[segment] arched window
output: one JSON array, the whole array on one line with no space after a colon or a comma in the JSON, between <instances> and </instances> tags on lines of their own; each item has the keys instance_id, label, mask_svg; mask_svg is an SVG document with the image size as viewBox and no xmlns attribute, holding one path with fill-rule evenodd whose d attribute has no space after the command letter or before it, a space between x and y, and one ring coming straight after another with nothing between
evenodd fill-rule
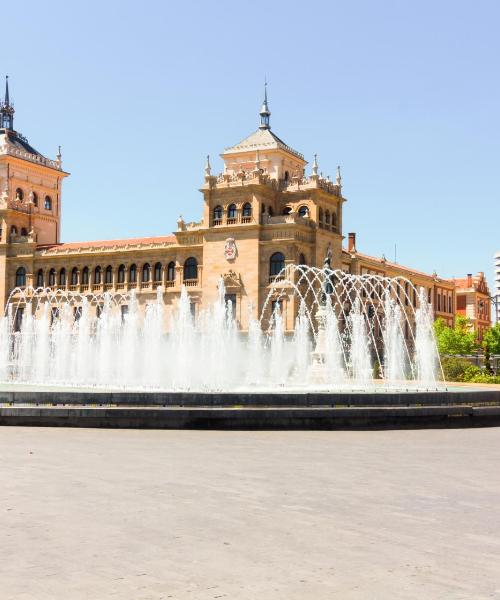
<instances>
[{"instance_id":1,"label":"arched window","mask_svg":"<svg viewBox=\"0 0 500 600\"><path fill-rule=\"evenodd\" d=\"M197 279L198 275L198 264L196 258L190 257L184 262L184 272L183 276L184 280L192 280Z\"/></svg>"},{"instance_id":2,"label":"arched window","mask_svg":"<svg viewBox=\"0 0 500 600\"><path fill-rule=\"evenodd\" d=\"M71 285L76 286L78 283L78 269L75 267L74 267L71 272Z\"/></svg>"},{"instance_id":3,"label":"arched window","mask_svg":"<svg viewBox=\"0 0 500 600\"><path fill-rule=\"evenodd\" d=\"M284 180L287 181L289 180L289 172L287 171L285 171L284 176Z\"/></svg>"},{"instance_id":4,"label":"arched window","mask_svg":"<svg viewBox=\"0 0 500 600\"><path fill-rule=\"evenodd\" d=\"M236 218L237 208L236 209L236 204L230 204L228 208L227 217L230 218Z\"/></svg>"},{"instance_id":5,"label":"arched window","mask_svg":"<svg viewBox=\"0 0 500 600\"><path fill-rule=\"evenodd\" d=\"M289 206L285 206L282 213L284 215L288 215L292 212L292 208Z\"/></svg>"},{"instance_id":6,"label":"arched window","mask_svg":"<svg viewBox=\"0 0 500 600\"><path fill-rule=\"evenodd\" d=\"M337 213L334 210L332 213L332 227L335 231L337 229L338 225Z\"/></svg>"},{"instance_id":7,"label":"arched window","mask_svg":"<svg viewBox=\"0 0 500 600\"><path fill-rule=\"evenodd\" d=\"M331 211L327 210L325 212L325 223L327 228L329 228L330 224L330 212Z\"/></svg>"},{"instance_id":8,"label":"arched window","mask_svg":"<svg viewBox=\"0 0 500 600\"><path fill-rule=\"evenodd\" d=\"M56 271L53 267L49 272L49 278L48 282L49 286L55 286L56 284Z\"/></svg>"},{"instance_id":9,"label":"arched window","mask_svg":"<svg viewBox=\"0 0 500 600\"><path fill-rule=\"evenodd\" d=\"M89 268L86 266L85 266L82 272L82 281L81 281L83 285L88 285L89 283Z\"/></svg>"},{"instance_id":10,"label":"arched window","mask_svg":"<svg viewBox=\"0 0 500 600\"><path fill-rule=\"evenodd\" d=\"M38 207L38 197L37 193L33 191L31 196L32 202L35 207Z\"/></svg>"},{"instance_id":11,"label":"arched window","mask_svg":"<svg viewBox=\"0 0 500 600\"><path fill-rule=\"evenodd\" d=\"M269 206L268 209L268 214L271 218L273 215L273 210L271 206Z\"/></svg>"},{"instance_id":12,"label":"arched window","mask_svg":"<svg viewBox=\"0 0 500 600\"><path fill-rule=\"evenodd\" d=\"M21 188L17 188L16 191L16 199L21 200L21 202L24 198L24 192Z\"/></svg>"},{"instance_id":13,"label":"arched window","mask_svg":"<svg viewBox=\"0 0 500 600\"><path fill-rule=\"evenodd\" d=\"M306 259L303 253L301 253L299 257L299 265L306 266L307 264Z\"/></svg>"},{"instance_id":14,"label":"arched window","mask_svg":"<svg viewBox=\"0 0 500 600\"><path fill-rule=\"evenodd\" d=\"M65 268L63 268L60 270L59 277L59 285L61 286L65 286L66 284L66 272Z\"/></svg>"},{"instance_id":15,"label":"arched window","mask_svg":"<svg viewBox=\"0 0 500 600\"><path fill-rule=\"evenodd\" d=\"M43 269L39 269L37 273L37 284L36 284L38 288L43 288L44 286L44 274Z\"/></svg>"},{"instance_id":16,"label":"arched window","mask_svg":"<svg viewBox=\"0 0 500 600\"><path fill-rule=\"evenodd\" d=\"M167 270L167 280L170 281L175 281L175 262L171 261L168 265Z\"/></svg>"},{"instance_id":17,"label":"arched window","mask_svg":"<svg viewBox=\"0 0 500 600\"><path fill-rule=\"evenodd\" d=\"M213 216L214 220L222 220L223 211L222 206L218 205L220 206L216 206L213 211Z\"/></svg>"},{"instance_id":18,"label":"arched window","mask_svg":"<svg viewBox=\"0 0 500 600\"><path fill-rule=\"evenodd\" d=\"M299 207L298 214L301 217L308 217L309 215L309 211L308 207L303 205Z\"/></svg>"},{"instance_id":19,"label":"arched window","mask_svg":"<svg viewBox=\"0 0 500 600\"><path fill-rule=\"evenodd\" d=\"M145 283L150 281L151 273L151 269L149 263L145 263L143 266L142 271L142 282Z\"/></svg>"},{"instance_id":20,"label":"arched window","mask_svg":"<svg viewBox=\"0 0 500 600\"><path fill-rule=\"evenodd\" d=\"M272 254L270 258L270 270L269 272L270 276L276 276L284 269L285 265L285 257L282 252L277 252Z\"/></svg>"},{"instance_id":21,"label":"arched window","mask_svg":"<svg viewBox=\"0 0 500 600\"><path fill-rule=\"evenodd\" d=\"M12 236L13 235L17 235L17 228L13 225L12 224L10 231Z\"/></svg>"},{"instance_id":22,"label":"arched window","mask_svg":"<svg viewBox=\"0 0 500 600\"><path fill-rule=\"evenodd\" d=\"M26 269L23 267L19 267L16 272L16 286L18 287L22 287L26 286Z\"/></svg>"},{"instance_id":23,"label":"arched window","mask_svg":"<svg viewBox=\"0 0 500 600\"><path fill-rule=\"evenodd\" d=\"M162 278L162 264L159 262L157 262L154 267L154 281L157 282L161 282Z\"/></svg>"},{"instance_id":24,"label":"arched window","mask_svg":"<svg viewBox=\"0 0 500 600\"><path fill-rule=\"evenodd\" d=\"M118 283L121 284L125 282L125 265L121 264L118 269Z\"/></svg>"},{"instance_id":25,"label":"arched window","mask_svg":"<svg viewBox=\"0 0 500 600\"><path fill-rule=\"evenodd\" d=\"M243 205L242 214L243 217L251 217L252 215L252 207L251 203L248 202Z\"/></svg>"},{"instance_id":26,"label":"arched window","mask_svg":"<svg viewBox=\"0 0 500 600\"><path fill-rule=\"evenodd\" d=\"M106 267L105 274L105 283L108 284L112 284L113 276L113 270L111 265L109 265Z\"/></svg>"},{"instance_id":27,"label":"arched window","mask_svg":"<svg viewBox=\"0 0 500 600\"><path fill-rule=\"evenodd\" d=\"M322 227L323 227L323 219L324 221L323 209L321 208L320 207L318 212L319 218L319 226Z\"/></svg>"},{"instance_id":28,"label":"arched window","mask_svg":"<svg viewBox=\"0 0 500 600\"><path fill-rule=\"evenodd\" d=\"M52 210L52 201L51 197L47 195L48 196L45 196L44 206L45 210Z\"/></svg>"},{"instance_id":29,"label":"arched window","mask_svg":"<svg viewBox=\"0 0 500 600\"><path fill-rule=\"evenodd\" d=\"M102 280L102 271L100 266L97 266L94 271L94 284L101 284Z\"/></svg>"},{"instance_id":30,"label":"arched window","mask_svg":"<svg viewBox=\"0 0 500 600\"><path fill-rule=\"evenodd\" d=\"M129 272L129 282L132 283L136 283L137 281L137 266L134 264L133 263L130 267Z\"/></svg>"},{"instance_id":31,"label":"arched window","mask_svg":"<svg viewBox=\"0 0 500 600\"><path fill-rule=\"evenodd\" d=\"M27 237L28 233L27 229L23 227L22 229L21 227L21 236Z\"/></svg>"}]
</instances>

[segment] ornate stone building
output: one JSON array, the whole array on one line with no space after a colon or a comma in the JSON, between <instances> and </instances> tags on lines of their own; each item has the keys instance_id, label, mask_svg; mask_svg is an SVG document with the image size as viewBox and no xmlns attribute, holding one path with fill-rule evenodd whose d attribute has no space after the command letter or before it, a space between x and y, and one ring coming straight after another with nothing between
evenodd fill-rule
<instances>
[{"instance_id":1,"label":"ornate stone building","mask_svg":"<svg viewBox=\"0 0 500 600\"><path fill-rule=\"evenodd\" d=\"M232 300L240 327L246 329L250 309L256 317L260 314L271 284L285 265L296 264L320 266L329 247L332 254L332 267L355 273L368 273L406 277L414 284L425 287L436 312L452 324L455 304L454 284L449 281L360 253L356 249L355 234L349 234L349 246L343 250L343 212L345 201L339 168L334 181L321 176L315 155L310 173L306 174L306 161L303 155L285 143L271 129L267 93L260 111L260 123L257 130L237 144L223 150L224 172L213 175L208 156L201 191L203 198L202 219L196 223L186 223L179 217L177 232L160 237L69 243L60 243L62 181L69 174L63 170L60 152L53 161L41 155L14 128L14 109L10 101L7 85L4 102L0 106L0 305L2 312L13 289L27 287L61 289L91 296L105 291L122 292L136 290L139 303L143 306L155 297L161 285L167 310L176 304L183 284L188 289L194 313L217 298L217 283L223 275L228 297ZM292 329L297 308L291 294L281 299L287 329Z\"/></svg>"},{"instance_id":2,"label":"ornate stone building","mask_svg":"<svg viewBox=\"0 0 500 600\"><path fill-rule=\"evenodd\" d=\"M466 278L455 279L456 291L456 313L466 317L470 320L470 324L476 335L476 340L478 344L482 343L485 330L491 327L491 298L488 284L483 272L479 272L475 277L471 274L467 274Z\"/></svg>"}]
</instances>

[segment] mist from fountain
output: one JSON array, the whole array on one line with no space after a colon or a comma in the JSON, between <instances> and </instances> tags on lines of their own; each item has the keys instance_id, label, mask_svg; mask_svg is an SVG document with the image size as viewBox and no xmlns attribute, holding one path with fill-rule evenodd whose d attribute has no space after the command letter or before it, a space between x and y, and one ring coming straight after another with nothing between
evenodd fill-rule
<instances>
[{"instance_id":1,"label":"mist from fountain","mask_svg":"<svg viewBox=\"0 0 500 600\"><path fill-rule=\"evenodd\" d=\"M211 391L251 389L344 390L425 389L438 387L439 358L433 333L432 307L427 303L425 290L418 291L404 278L391 279L372 275L357 276L339 271L291 265L272 283L260 317L256 319L254 307L249 307L248 332L239 330L234 307L227 299L221 278L216 301L194 318L190 296L184 286L174 305L165 306L162 287L157 288L156 298L142 307L134 291L124 294L83 295L48 289L18 289L13 292L5 315L0 320L0 381L50 385L128 389L199 390Z\"/></svg>"}]
</instances>

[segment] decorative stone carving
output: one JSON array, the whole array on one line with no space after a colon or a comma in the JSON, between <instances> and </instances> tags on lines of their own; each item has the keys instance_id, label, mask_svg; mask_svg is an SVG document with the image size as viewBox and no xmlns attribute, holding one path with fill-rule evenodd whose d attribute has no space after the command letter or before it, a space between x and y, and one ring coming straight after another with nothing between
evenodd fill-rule
<instances>
[{"instance_id":1,"label":"decorative stone carving","mask_svg":"<svg viewBox=\"0 0 500 600\"><path fill-rule=\"evenodd\" d=\"M224 257L225 257L227 261L234 261L237 255L237 249L235 239L231 237L226 239L224 247Z\"/></svg>"}]
</instances>

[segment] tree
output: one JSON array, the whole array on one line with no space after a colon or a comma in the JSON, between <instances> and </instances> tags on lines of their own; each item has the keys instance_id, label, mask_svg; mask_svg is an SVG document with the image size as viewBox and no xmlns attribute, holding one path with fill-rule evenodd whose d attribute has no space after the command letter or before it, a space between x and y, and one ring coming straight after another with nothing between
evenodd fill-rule
<instances>
[{"instance_id":1,"label":"tree","mask_svg":"<svg viewBox=\"0 0 500 600\"><path fill-rule=\"evenodd\" d=\"M448 327L442 318L438 318L434 323L434 330L439 353L446 355L459 355L470 354L475 347L475 332L471 330L469 318L461 316L457 316L455 322L455 328Z\"/></svg>"},{"instance_id":2,"label":"tree","mask_svg":"<svg viewBox=\"0 0 500 600\"><path fill-rule=\"evenodd\" d=\"M486 332L484 333L482 345L484 351L485 367L488 372L492 372L490 361L491 354L500 354L500 323L496 323L494 326L486 330Z\"/></svg>"}]
</instances>

